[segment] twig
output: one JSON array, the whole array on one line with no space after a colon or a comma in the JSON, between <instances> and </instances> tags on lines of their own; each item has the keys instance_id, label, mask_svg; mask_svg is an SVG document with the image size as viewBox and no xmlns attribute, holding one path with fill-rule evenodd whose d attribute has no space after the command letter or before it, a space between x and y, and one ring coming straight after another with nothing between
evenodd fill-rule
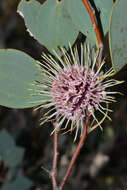
<instances>
[{"instance_id":1,"label":"twig","mask_svg":"<svg viewBox=\"0 0 127 190\"><path fill-rule=\"evenodd\" d=\"M85 5L86 8L91 19L93 26L97 39L100 51L99 50L98 63L98 68L100 66L102 59L103 48L104 44L103 46L103 41L101 35L98 25L96 18L95 13L90 6L88 2L88 0L82 0L84 5Z\"/></svg>"},{"instance_id":2,"label":"twig","mask_svg":"<svg viewBox=\"0 0 127 190\"><path fill-rule=\"evenodd\" d=\"M88 0L83 0L83 2L87 10L92 22L94 30L95 30L96 35L100 49L103 45L103 43L100 32L97 21L95 15L94 11L93 11L88 2Z\"/></svg>"},{"instance_id":3,"label":"twig","mask_svg":"<svg viewBox=\"0 0 127 190\"><path fill-rule=\"evenodd\" d=\"M66 173L59 187L59 190L63 190L63 188L68 178L69 177L73 167L78 156L85 140L87 135L87 129L89 125L89 114L87 111L85 126L84 127L84 131L82 136L79 142L75 152L72 158Z\"/></svg>"},{"instance_id":4,"label":"twig","mask_svg":"<svg viewBox=\"0 0 127 190\"><path fill-rule=\"evenodd\" d=\"M54 143L54 147L52 148L54 148L53 159L53 166L51 174L52 183L53 187L53 190L57 190L58 187L57 186L56 175L57 177L57 169L58 155L58 133L55 131L53 135L54 135L54 139L53 137L54 141L53 139ZM54 126L55 129L55 123L53 124Z\"/></svg>"}]
</instances>

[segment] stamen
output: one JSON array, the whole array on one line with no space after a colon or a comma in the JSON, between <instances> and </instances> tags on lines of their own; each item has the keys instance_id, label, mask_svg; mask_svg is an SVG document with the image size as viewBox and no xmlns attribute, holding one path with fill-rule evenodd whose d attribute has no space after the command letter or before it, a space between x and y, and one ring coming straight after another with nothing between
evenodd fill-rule
<instances>
[{"instance_id":1,"label":"stamen","mask_svg":"<svg viewBox=\"0 0 127 190\"><path fill-rule=\"evenodd\" d=\"M68 66L71 70L71 63L66 54L63 48L61 46L61 49L63 53L66 60L67 67Z\"/></svg>"},{"instance_id":2,"label":"stamen","mask_svg":"<svg viewBox=\"0 0 127 190\"><path fill-rule=\"evenodd\" d=\"M106 117L111 121L113 120L104 112L100 109L98 108L99 111Z\"/></svg>"},{"instance_id":3,"label":"stamen","mask_svg":"<svg viewBox=\"0 0 127 190\"><path fill-rule=\"evenodd\" d=\"M65 66L65 65L63 61L56 52L54 49L53 52L60 62L63 66L64 68Z\"/></svg>"},{"instance_id":4,"label":"stamen","mask_svg":"<svg viewBox=\"0 0 127 190\"><path fill-rule=\"evenodd\" d=\"M44 118L44 121L39 124L42 125L48 121L50 120L48 119L50 119L59 113L57 112L54 113L46 118Z\"/></svg>"},{"instance_id":5,"label":"stamen","mask_svg":"<svg viewBox=\"0 0 127 190\"><path fill-rule=\"evenodd\" d=\"M71 53L73 60L74 65L75 63L76 62L75 57L72 50L71 44L69 42L69 45Z\"/></svg>"},{"instance_id":6,"label":"stamen","mask_svg":"<svg viewBox=\"0 0 127 190\"><path fill-rule=\"evenodd\" d=\"M52 61L51 56L49 59L45 54L43 57L45 60L46 61L50 64L51 67L55 67L54 68L58 73L61 68L58 64L54 63L54 61Z\"/></svg>"},{"instance_id":7,"label":"stamen","mask_svg":"<svg viewBox=\"0 0 127 190\"><path fill-rule=\"evenodd\" d=\"M83 54L84 50L82 43L81 46L81 65L83 68L84 64L84 60L83 62L84 58L84 52Z\"/></svg>"},{"instance_id":8,"label":"stamen","mask_svg":"<svg viewBox=\"0 0 127 190\"><path fill-rule=\"evenodd\" d=\"M76 141L79 129L80 125L79 127L79 119L77 122L76 131L74 139L74 143Z\"/></svg>"}]
</instances>

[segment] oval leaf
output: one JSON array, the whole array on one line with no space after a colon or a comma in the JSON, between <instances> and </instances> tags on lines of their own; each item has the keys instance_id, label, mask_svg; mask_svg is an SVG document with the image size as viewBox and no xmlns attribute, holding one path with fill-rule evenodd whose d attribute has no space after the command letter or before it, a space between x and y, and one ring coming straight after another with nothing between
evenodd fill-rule
<instances>
[{"instance_id":1,"label":"oval leaf","mask_svg":"<svg viewBox=\"0 0 127 190\"><path fill-rule=\"evenodd\" d=\"M110 25L109 42L111 55L112 59L112 61L114 68L117 72L124 67L127 63L127 16L126 9L127 5L127 1L123 0L120 0L115 3L112 13Z\"/></svg>"},{"instance_id":2,"label":"oval leaf","mask_svg":"<svg viewBox=\"0 0 127 190\"><path fill-rule=\"evenodd\" d=\"M27 2L23 0L19 5L19 6L18 10L22 12L19 14L23 13L23 15L20 15L24 17L26 18L24 18L29 29L31 31L35 38L37 38L37 15L40 8L40 3L34 0Z\"/></svg>"},{"instance_id":3,"label":"oval leaf","mask_svg":"<svg viewBox=\"0 0 127 190\"><path fill-rule=\"evenodd\" d=\"M13 108L23 108L32 107L40 104L40 100L44 99L45 98L47 99L48 97L33 95L35 96L30 96L31 91L27 90L33 87L29 84L31 84L33 80L38 80L39 77L36 75L39 74L39 70L35 64L35 60L33 59L29 56L24 53L17 50L11 50L13 49L7 50L2 50L4 49L0 50L0 105Z\"/></svg>"},{"instance_id":4,"label":"oval leaf","mask_svg":"<svg viewBox=\"0 0 127 190\"><path fill-rule=\"evenodd\" d=\"M0 155L6 164L7 166L12 167L16 166L21 163L21 162L23 158L24 153L24 149L20 147L17 147L15 144L13 139L10 134L5 131L1 131L0 134Z\"/></svg>"},{"instance_id":5,"label":"oval leaf","mask_svg":"<svg viewBox=\"0 0 127 190\"><path fill-rule=\"evenodd\" d=\"M2 188L2 190L17 190L18 187L18 190L26 190L30 189L30 188L32 185L32 181L27 178L22 176L18 176L16 179L16 180L13 181L9 183L10 182L5 183Z\"/></svg>"},{"instance_id":6,"label":"oval leaf","mask_svg":"<svg viewBox=\"0 0 127 190\"><path fill-rule=\"evenodd\" d=\"M68 9L72 19L74 23L82 33L83 33L90 39L95 42L96 42L96 37L92 24L90 17L82 1L83 0L68 0ZM100 16L104 32L105 35L108 30L109 24L109 18L112 6L112 0L96 0L94 1L96 6L99 10L100 12Z\"/></svg>"},{"instance_id":7,"label":"oval leaf","mask_svg":"<svg viewBox=\"0 0 127 190\"><path fill-rule=\"evenodd\" d=\"M77 36L79 31L73 22L71 17L68 11L68 0L61 1L55 0L50 0L46 1L42 6L41 4L39 9L36 1L30 1L30 3L27 3L27 2L23 0L20 6L19 5L19 10L23 13L28 29L30 29L32 33L34 33L38 40L51 50L51 49L55 49L59 46L68 46L68 41L72 44L75 40Z\"/></svg>"}]
</instances>

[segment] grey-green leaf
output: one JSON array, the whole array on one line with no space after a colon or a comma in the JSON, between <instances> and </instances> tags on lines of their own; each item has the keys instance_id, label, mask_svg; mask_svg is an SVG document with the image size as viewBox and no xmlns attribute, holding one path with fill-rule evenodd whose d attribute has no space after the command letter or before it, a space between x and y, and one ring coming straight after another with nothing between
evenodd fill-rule
<instances>
[{"instance_id":1,"label":"grey-green leaf","mask_svg":"<svg viewBox=\"0 0 127 190\"><path fill-rule=\"evenodd\" d=\"M28 3L24 0L23 0L20 6L19 5L19 10L23 13L28 29L30 29L32 33L34 33L38 40L51 50L51 49L55 49L59 46L68 46L68 41L72 44L75 40L77 36L79 31L73 22L72 18L68 10L68 0L61 1L55 0L47 0L42 6L41 4L39 9L36 1L30 1L30 3ZM29 14L31 11L31 15Z\"/></svg>"},{"instance_id":2,"label":"grey-green leaf","mask_svg":"<svg viewBox=\"0 0 127 190\"><path fill-rule=\"evenodd\" d=\"M16 189L21 190L27 190L32 186L32 182L28 179L26 177L20 176L17 178L16 177L16 181L15 179L12 183L8 183L10 182L4 184L2 188L2 190L18 190Z\"/></svg>"},{"instance_id":3,"label":"grey-green leaf","mask_svg":"<svg viewBox=\"0 0 127 190\"><path fill-rule=\"evenodd\" d=\"M126 13L127 5L127 1L123 0L117 0L112 11L111 19L110 24L109 40L111 56L112 57L112 61L114 68L117 72L124 67L127 63L127 11Z\"/></svg>"},{"instance_id":4,"label":"grey-green leaf","mask_svg":"<svg viewBox=\"0 0 127 190\"><path fill-rule=\"evenodd\" d=\"M40 3L34 0L27 2L23 0L20 4L19 8L19 12L20 11L24 14L24 18L26 22L26 24L27 24L30 31L31 31L35 38L38 36L36 36L37 32L37 14L40 8Z\"/></svg>"},{"instance_id":5,"label":"grey-green leaf","mask_svg":"<svg viewBox=\"0 0 127 190\"><path fill-rule=\"evenodd\" d=\"M95 42L96 42L96 37L92 24L90 17L82 1L83 0L68 0L68 9L70 13L72 19L74 23L81 32L85 34L88 38ZM100 12L100 16L104 32L105 35L109 28L109 19L112 6L112 0L96 0L94 1L96 6L99 10Z\"/></svg>"},{"instance_id":6,"label":"grey-green leaf","mask_svg":"<svg viewBox=\"0 0 127 190\"><path fill-rule=\"evenodd\" d=\"M1 49L0 52L0 105L13 108L24 108L31 107L39 105L41 100L45 99L49 98L48 97L33 95L35 96L30 96L31 92L27 89L34 88L30 85L34 80L38 80L38 77L39 71L36 65L35 64L35 60L26 54L17 50L5 50ZM36 103L31 103L34 102Z\"/></svg>"},{"instance_id":7,"label":"grey-green leaf","mask_svg":"<svg viewBox=\"0 0 127 190\"><path fill-rule=\"evenodd\" d=\"M5 131L1 131L0 134L0 158L1 156L7 166L12 167L16 166L20 163L21 163L24 153L24 149L20 147L17 147L14 143L13 138Z\"/></svg>"}]
</instances>

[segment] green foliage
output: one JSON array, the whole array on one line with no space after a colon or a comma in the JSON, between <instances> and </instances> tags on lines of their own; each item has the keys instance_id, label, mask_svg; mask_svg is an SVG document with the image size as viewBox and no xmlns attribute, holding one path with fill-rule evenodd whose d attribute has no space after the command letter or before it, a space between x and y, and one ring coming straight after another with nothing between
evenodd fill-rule
<instances>
[{"instance_id":1,"label":"green foliage","mask_svg":"<svg viewBox=\"0 0 127 190\"><path fill-rule=\"evenodd\" d=\"M12 137L5 131L1 131L3 132L0 132L0 157L2 157L2 160L3 158L5 164L10 167L14 167L18 165L20 163L21 163L24 153L24 149L20 147L17 147L14 142Z\"/></svg>"},{"instance_id":2,"label":"green foliage","mask_svg":"<svg viewBox=\"0 0 127 190\"><path fill-rule=\"evenodd\" d=\"M56 0L50 0L46 1L43 5L41 5L37 2L33 0L29 2L29 3L24 0L23 0L19 7L19 9L23 14L24 15L27 26L36 38L41 42L48 48L51 50L52 48L54 49L58 47L56 46L67 46L69 40L71 44L74 42L77 36L79 31L80 31L93 41L96 42L96 37L92 24L90 17L84 5L83 4L82 0L76 1L78 0L66 0L59 2ZM104 33L108 32L109 20L110 13L112 6L112 1L110 0L104 1L106 0L96 0L95 3L97 7L101 12L100 16L103 25Z\"/></svg>"},{"instance_id":3,"label":"green foliage","mask_svg":"<svg viewBox=\"0 0 127 190\"><path fill-rule=\"evenodd\" d=\"M69 12L68 9L68 0L66 0L59 2L51 0L46 1L41 7L41 4L39 9L38 7L38 3L35 1L31 1L28 3L24 0L23 0L19 8L24 15L26 23L28 27L31 31L39 40L43 44L48 48L51 50L52 48L54 49L58 47L56 46L64 46L68 45L68 41L70 41L70 44L74 42L78 34L78 30L73 22Z\"/></svg>"},{"instance_id":4,"label":"green foliage","mask_svg":"<svg viewBox=\"0 0 127 190\"><path fill-rule=\"evenodd\" d=\"M35 38L37 38L37 14L39 11L40 7L40 3L34 0L33 0L29 2L25 2L27 1L23 0L19 7L19 11L20 11L24 14L24 18L27 25L30 31L31 31ZM40 24L41 26L41 23Z\"/></svg>"},{"instance_id":5,"label":"green foliage","mask_svg":"<svg viewBox=\"0 0 127 190\"><path fill-rule=\"evenodd\" d=\"M110 24L110 37L109 41L111 54L113 65L115 69L117 72L123 67L127 64L127 15L126 11L127 5L127 1L123 0L117 0L112 11L111 19Z\"/></svg>"},{"instance_id":6,"label":"green foliage","mask_svg":"<svg viewBox=\"0 0 127 190\"><path fill-rule=\"evenodd\" d=\"M0 99L0 105L13 108L23 108L32 107L40 104L39 100L41 100L45 98L47 99L48 97L36 96L38 95L30 96L32 92L27 89L32 89L36 88L29 84L31 84L33 80L37 80L38 78L37 74L39 74L39 71L37 67L34 62L36 61L24 53L16 50L0 50ZM35 103L30 103L33 102Z\"/></svg>"},{"instance_id":7,"label":"green foliage","mask_svg":"<svg viewBox=\"0 0 127 190\"><path fill-rule=\"evenodd\" d=\"M13 181L9 183L9 182L4 184L2 188L2 190L18 190L16 189L21 190L27 190L31 187L32 183L30 180L25 177L21 176L20 176L15 179L17 180L13 180Z\"/></svg>"},{"instance_id":8,"label":"green foliage","mask_svg":"<svg viewBox=\"0 0 127 190\"><path fill-rule=\"evenodd\" d=\"M90 39L95 42L96 42L96 37L92 24L90 17L85 7L82 2L82 0L68 0L68 6L71 17L74 23L77 27L77 29L87 36ZM112 0L96 0L94 1L97 8L100 12L100 16L104 32L105 35L109 28L109 19L112 6Z\"/></svg>"},{"instance_id":9,"label":"green foliage","mask_svg":"<svg viewBox=\"0 0 127 190\"><path fill-rule=\"evenodd\" d=\"M11 135L5 131L3 130L4 131L0 131L0 157L3 161L6 167L7 165L8 169L8 173L7 173L5 182L2 186L2 190L17 190L18 187L18 190L28 190L32 184L32 182L28 179L25 177L21 176L15 177L18 176L14 174L16 174L18 169L17 166L21 164L24 154L24 148L23 148L16 146L14 141Z\"/></svg>"}]
</instances>

